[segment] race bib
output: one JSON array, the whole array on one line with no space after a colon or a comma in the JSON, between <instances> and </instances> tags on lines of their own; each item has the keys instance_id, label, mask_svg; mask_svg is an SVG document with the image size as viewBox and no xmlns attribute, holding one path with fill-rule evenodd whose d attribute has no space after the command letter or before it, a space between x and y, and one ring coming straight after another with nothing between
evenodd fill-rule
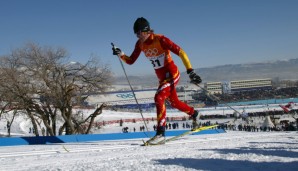
<instances>
[{"instance_id":1,"label":"race bib","mask_svg":"<svg viewBox=\"0 0 298 171\"><path fill-rule=\"evenodd\" d=\"M154 69L158 69L164 67L165 55L164 53L158 56L148 57L147 58L151 61L151 65L152 64Z\"/></svg>"}]
</instances>

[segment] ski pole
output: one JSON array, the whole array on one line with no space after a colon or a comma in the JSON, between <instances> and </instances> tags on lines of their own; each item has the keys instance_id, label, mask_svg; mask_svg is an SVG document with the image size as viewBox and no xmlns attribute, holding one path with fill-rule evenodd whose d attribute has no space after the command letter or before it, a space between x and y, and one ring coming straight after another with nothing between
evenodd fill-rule
<instances>
[{"instance_id":1,"label":"ski pole","mask_svg":"<svg viewBox=\"0 0 298 171\"><path fill-rule=\"evenodd\" d=\"M196 83L190 82L196 85L200 88L205 92L207 93L205 94L213 100L217 101L217 102L221 100L217 97L209 93L208 90L207 90L198 84ZM226 103L222 103L237 113L241 116L242 114L237 110L231 106Z\"/></svg>"},{"instance_id":2,"label":"ski pole","mask_svg":"<svg viewBox=\"0 0 298 171\"><path fill-rule=\"evenodd\" d=\"M133 96L135 100L138 107L140 113L142 117L145 127L148 133L149 131L147 125L145 121L145 119L143 115L142 110L140 106L136 97L134 89L133 89L126 73L126 71L123 64L122 59L121 61L120 57L118 57L119 60L121 65L126 78L131 90L133 94ZM113 49L114 49L116 48L114 44L112 42L111 44ZM144 134L148 137L151 137L146 134L146 133Z\"/></svg>"}]
</instances>

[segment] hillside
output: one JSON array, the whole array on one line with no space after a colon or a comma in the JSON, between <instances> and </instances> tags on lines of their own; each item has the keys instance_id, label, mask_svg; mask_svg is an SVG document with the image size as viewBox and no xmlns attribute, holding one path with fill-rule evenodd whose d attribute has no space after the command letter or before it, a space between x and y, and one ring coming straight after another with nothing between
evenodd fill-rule
<instances>
[{"instance_id":1,"label":"hillside","mask_svg":"<svg viewBox=\"0 0 298 171\"><path fill-rule=\"evenodd\" d=\"M203 78L203 82L220 81L227 81L247 79L264 78L270 78L274 79L277 78L281 80L298 80L298 58L294 59L287 60L262 63L238 64L234 64L217 66L205 68L199 68L195 69L198 74ZM147 76L129 76L130 82L134 85L157 85L157 81L156 76L152 74ZM117 77L117 81L116 84L127 84L126 77ZM180 83L186 83L188 80L187 74L183 71Z\"/></svg>"}]
</instances>

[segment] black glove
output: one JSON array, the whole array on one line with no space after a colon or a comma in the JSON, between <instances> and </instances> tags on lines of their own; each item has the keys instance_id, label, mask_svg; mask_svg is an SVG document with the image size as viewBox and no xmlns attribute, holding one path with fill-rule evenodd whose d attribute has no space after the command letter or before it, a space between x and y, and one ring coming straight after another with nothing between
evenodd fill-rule
<instances>
[{"instance_id":1,"label":"black glove","mask_svg":"<svg viewBox=\"0 0 298 171\"><path fill-rule=\"evenodd\" d=\"M189 70L191 71L187 71L187 72L192 83L199 84L202 82L202 81L199 75L198 75L193 71L195 70Z\"/></svg>"},{"instance_id":2,"label":"black glove","mask_svg":"<svg viewBox=\"0 0 298 171\"><path fill-rule=\"evenodd\" d=\"M111 43L113 52L113 55L118 55L116 56L120 57L125 54L123 53L125 52L122 52L120 48L116 47L113 43Z\"/></svg>"},{"instance_id":3,"label":"black glove","mask_svg":"<svg viewBox=\"0 0 298 171\"><path fill-rule=\"evenodd\" d=\"M119 56L122 52L120 48L114 47L112 49L113 51L113 55L115 55Z\"/></svg>"}]
</instances>

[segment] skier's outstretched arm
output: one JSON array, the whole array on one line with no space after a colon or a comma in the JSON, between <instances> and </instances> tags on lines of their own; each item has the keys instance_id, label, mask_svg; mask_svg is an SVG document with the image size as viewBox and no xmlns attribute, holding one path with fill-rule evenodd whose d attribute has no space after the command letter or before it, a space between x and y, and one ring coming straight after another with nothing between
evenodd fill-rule
<instances>
[{"instance_id":1,"label":"skier's outstretched arm","mask_svg":"<svg viewBox=\"0 0 298 171\"><path fill-rule=\"evenodd\" d=\"M131 65L132 64L136 61L139 56L141 52L141 50L138 45L138 43L137 43L134 50L131 55L132 56L127 56L120 48L113 46L112 51L113 49L113 55L116 55L126 63Z\"/></svg>"}]
</instances>

